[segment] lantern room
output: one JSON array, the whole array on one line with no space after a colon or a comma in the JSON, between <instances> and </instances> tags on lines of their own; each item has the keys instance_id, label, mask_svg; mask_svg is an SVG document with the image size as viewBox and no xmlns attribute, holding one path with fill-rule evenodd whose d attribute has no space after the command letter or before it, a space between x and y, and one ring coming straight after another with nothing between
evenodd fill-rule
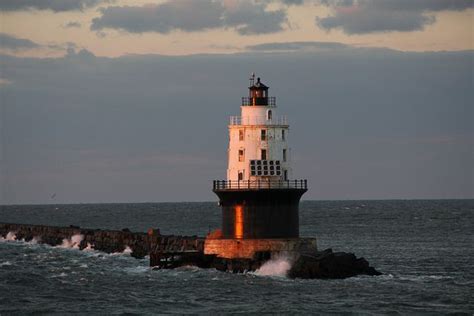
<instances>
[{"instance_id":1,"label":"lantern room","mask_svg":"<svg viewBox=\"0 0 474 316\"><path fill-rule=\"evenodd\" d=\"M275 106L275 97L268 97L268 90L269 88L260 81L258 77L255 83L255 76L253 73L251 79L250 77L249 96L247 97L242 97L242 106Z\"/></svg>"}]
</instances>

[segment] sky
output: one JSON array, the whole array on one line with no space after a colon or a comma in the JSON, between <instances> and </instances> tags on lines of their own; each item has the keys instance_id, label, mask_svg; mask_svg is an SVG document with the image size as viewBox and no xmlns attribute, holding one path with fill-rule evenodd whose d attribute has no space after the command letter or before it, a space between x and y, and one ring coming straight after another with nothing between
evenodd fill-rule
<instances>
[{"instance_id":1,"label":"sky","mask_svg":"<svg viewBox=\"0 0 474 316\"><path fill-rule=\"evenodd\" d=\"M227 159L228 116L239 115L240 97L246 95L249 75L254 71L270 89L270 95L276 96L279 113L288 116L290 127L289 140L295 178L307 178L310 189L303 197L308 200L359 199L474 198L474 100L473 1L455 0L263 0L259 1L219 0L130 1L114 0L1 0L0 8L0 204L193 201L217 201L211 189L213 179L225 179Z\"/></svg>"}]
</instances>

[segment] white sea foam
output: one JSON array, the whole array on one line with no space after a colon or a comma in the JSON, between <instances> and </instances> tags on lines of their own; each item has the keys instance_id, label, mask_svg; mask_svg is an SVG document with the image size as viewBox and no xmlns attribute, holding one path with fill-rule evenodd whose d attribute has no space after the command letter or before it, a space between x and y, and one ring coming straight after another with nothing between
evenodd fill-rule
<instances>
[{"instance_id":1,"label":"white sea foam","mask_svg":"<svg viewBox=\"0 0 474 316\"><path fill-rule=\"evenodd\" d=\"M271 259L263 264L260 268L256 270L254 274L261 276L273 276L286 277L288 272L291 267L292 261L290 257L286 255L282 255Z\"/></svg>"},{"instance_id":2,"label":"white sea foam","mask_svg":"<svg viewBox=\"0 0 474 316\"><path fill-rule=\"evenodd\" d=\"M11 232L8 232L6 236L4 237L0 236L0 241L15 241L17 240L16 235L16 234L17 233L9 231Z\"/></svg>"},{"instance_id":3,"label":"white sea foam","mask_svg":"<svg viewBox=\"0 0 474 316\"><path fill-rule=\"evenodd\" d=\"M132 253L133 252L131 248L127 245L123 251L121 252L116 252L109 254L113 256L122 255L128 255Z\"/></svg>"},{"instance_id":4,"label":"white sea foam","mask_svg":"<svg viewBox=\"0 0 474 316\"><path fill-rule=\"evenodd\" d=\"M62 244L57 247L62 248L66 248L79 249L80 244L84 237L84 236L80 234L72 235L70 239L65 238L64 240L63 238Z\"/></svg>"},{"instance_id":5,"label":"white sea foam","mask_svg":"<svg viewBox=\"0 0 474 316\"><path fill-rule=\"evenodd\" d=\"M94 246L88 242L87 245L83 250L84 251L94 251Z\"/></svg>"},{"instance_id":6,"label":"white sea foam","mask_svg":"<svg viewBox=\"0 0 474 316\"><path fill-rule=\"evenodd\" d=\"M26 243L34 245L38 244L41 240L42 239L38 236L34 236L36 237L33 237L33 239L27 242Z\"/></svg>"}]
</instances>

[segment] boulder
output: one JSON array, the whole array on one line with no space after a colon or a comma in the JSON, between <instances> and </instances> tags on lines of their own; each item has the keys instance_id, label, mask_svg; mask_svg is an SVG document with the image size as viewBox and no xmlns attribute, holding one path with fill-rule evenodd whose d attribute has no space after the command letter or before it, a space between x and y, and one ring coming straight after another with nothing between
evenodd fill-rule
<instances>
[{"instance_id":1,"label":"boulder","mask_svg":"<svg viewBox=\"0 0 474 316\"><path fill-rule=\"evenodd\" d=\"M341 279L361 275L380 275L382 274L369 265L369 263L363 258L357 258L353 253L339 252L333 252L331 248L323 251L312 254L300 254L299 256L292 266L288 274L289 277L294 278L298 278L311 279L315 278L322 279Z\"/></svg>"}]
</instances>

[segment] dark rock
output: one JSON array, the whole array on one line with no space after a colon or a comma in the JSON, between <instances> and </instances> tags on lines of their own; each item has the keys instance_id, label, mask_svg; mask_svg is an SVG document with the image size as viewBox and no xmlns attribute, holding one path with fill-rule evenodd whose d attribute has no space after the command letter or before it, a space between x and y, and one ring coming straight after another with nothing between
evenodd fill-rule
<instances>
[{"instance_id":1,"label":"dark rock","mask_svg":"<svg viewBox=\"0 0 474 316\"><path fill-rule=\"evenodd\" d=\"M369 263L363 258L358 258L352 253L339 252L333 253L331 249L326 250L312 255L310 254L301 254L293 265L288 274L289 277L294 278L302 278L311 279L315 278L324 279L339 279L351 277L358 275L380 275L382 274L369 265Z\"/></svg>"}]
</instances>

